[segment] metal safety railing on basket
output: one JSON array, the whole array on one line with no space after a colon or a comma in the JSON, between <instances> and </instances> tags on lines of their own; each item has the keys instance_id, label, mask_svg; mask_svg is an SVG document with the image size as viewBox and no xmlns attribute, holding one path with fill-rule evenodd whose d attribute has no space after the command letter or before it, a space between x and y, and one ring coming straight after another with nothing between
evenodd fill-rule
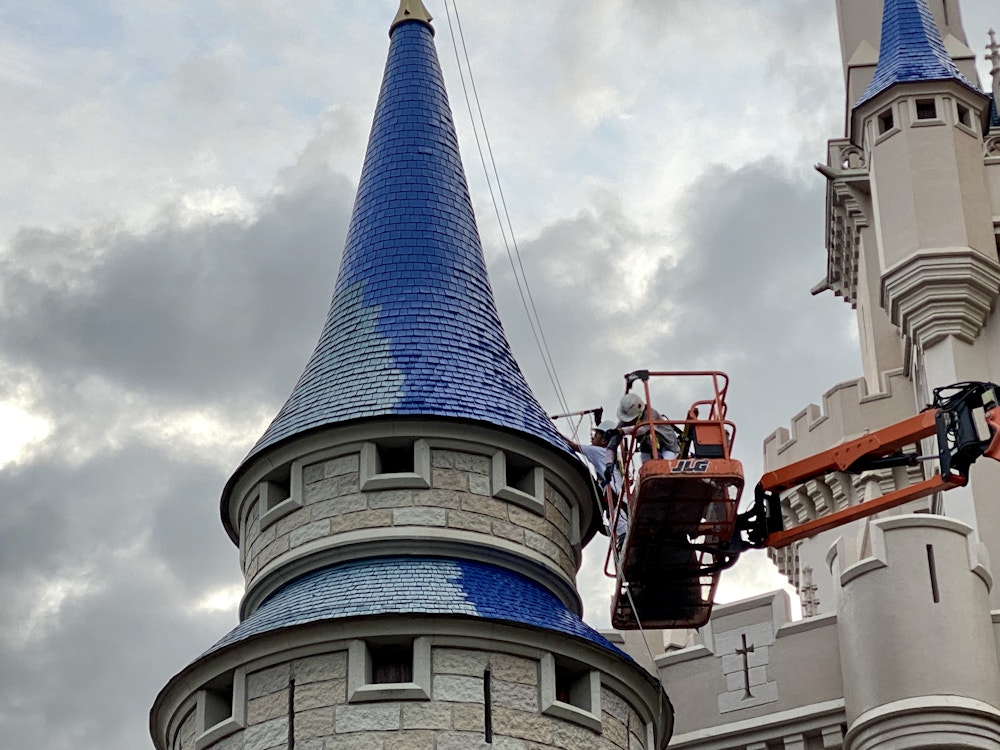
<instances>
[{"instance_id":1,"label":"metal safety railing on basket","mask_svg":"<svg viewBox=\"0 0 1000 750\"><path fill-rule=\"evenodd\" d=\"M643 413L619 447L619 458L622 470L622 487L616 498L610 482L606 487L604 499L609 518L610 540L604 568L605 575L614 578L618 575L617 551L621 550L621 541L618 536L619 517L622 513L627 520L629 504L635 493L638 469L635 465L640 440L637 433L645 426L649 436L652 460L662 460L659 440L655 437L658 427L678 431L679 448L677 460L691 460L698 446L715 446L713 457L729 459L736 432L736 425L726 418L728 409L726 402L729 384L729 376L721 371L660 371L638 370L625 375L627 394L637 381L642 383L644 408ZM650 392L650 378L708 378L711 382L711 396L692 401L684 419L654 418L655 409ZM709 410L705 418L700 417L702 408Z\"/></svg>"}]
</instances>

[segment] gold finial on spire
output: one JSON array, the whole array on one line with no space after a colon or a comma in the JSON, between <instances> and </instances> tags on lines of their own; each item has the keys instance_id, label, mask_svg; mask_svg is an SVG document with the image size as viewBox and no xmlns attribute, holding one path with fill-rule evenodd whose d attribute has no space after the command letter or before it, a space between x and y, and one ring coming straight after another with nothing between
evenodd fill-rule
<instances>
[{"instance_id":1,"label":"gold finial on spire","mask_svg":"<svg viewBox=\"0 0 1000 750\"><path fill-rule=\"evenodd\" d=\"M411 20L415 20L423 22L434 32L433 26L431 24L432 18L427 10L424 6L422 0L400 0L400 7L390 27L389 31L390 35L395 27L404 21Z\"/></svg>"}]
</instances>

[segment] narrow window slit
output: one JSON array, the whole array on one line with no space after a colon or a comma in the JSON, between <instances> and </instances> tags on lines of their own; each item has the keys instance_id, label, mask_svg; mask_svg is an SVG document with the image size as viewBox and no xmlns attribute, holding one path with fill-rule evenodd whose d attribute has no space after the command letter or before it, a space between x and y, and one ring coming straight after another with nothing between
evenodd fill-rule
<instances>
[{"instance_id":1,"label":"narrow window slit","mask_svg":"<svg viewBox=\"0 0 1000 750\"><path fill-rule=\"evenodd\" d=\"M287 746L288 750L294 750L295 745L294 730L294 705L295 683L294 677L290 677L288 685L288 735Z\"/></svg>"},{"instance_id":2,"label":"narrow window slit","mask_svg":"<svg viewBox=\"0 0 1000 750\"><path fill-rule=\"evenodd\" d=\"M933 601L935 603L940 603L939 587L936 572L936 566L933 548L931 544L926 545L926 546Z\"/></svg>"},{"instance_id":3,"label":"narrow window slit","mask_svg":"<svg viewBox=\"0 0 1000 750\"><path fill-rule=\"evenodd\" d=\"M491 693L491 670L487 667L484 671L484 725L485 729L484 734L484 741L488 744L492 744L492 716Z\"/></svg>"}]
</instances>

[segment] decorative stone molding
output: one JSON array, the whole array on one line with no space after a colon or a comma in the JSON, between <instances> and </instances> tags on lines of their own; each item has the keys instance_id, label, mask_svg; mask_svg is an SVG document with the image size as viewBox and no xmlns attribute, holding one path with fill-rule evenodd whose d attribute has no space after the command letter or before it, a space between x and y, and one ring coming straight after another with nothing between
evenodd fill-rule
<instances>
[{"instance_id":1,"label":"decorative stone molding","mask_svg":"<svg viewBox=\"0 0 1000 750\"><path fill-rule=\"evenodd\" d=\"M828 179L826 224L828 259L827 266L827 276L820 289L829 289L852 305L856 304L860 246L862 229L869 226L870 186L866 156L863 150L844 139L828 141L828 158L826 166L818 165L817 169Z\"/></svg>"},{"instance_id":2,"label":"decorative stone molding","mask_svg":"<svg viewBox=\"0 0 1000 750\"><path fill-rule=\"evenodd\" d=\"M669 747L680 749L696 746L701 750L745 750L782 747L784 738L795 738L802 735L822 738L824 750L840 750L842 745L833 743L843 736L842 723L844 711L843 699L769 714L751 719L730 722L707 730L697 730L684 734L674 735Z\"/></svg>"},{"instance_id":3,"label":"decorative stone molding","mask_svg":"<svg viewBox=\"0 0 1000 750\"><path fill-rule=\"evenodd\" d=\"M857 505L859 501L868 501L890 493L901 487L911 485L924 479L922 466L870 471L854 476L841 472L830 473L783 493L779 500L783 518L784 528L789 529L801 524ZM801 573L797 552L791 552L791 548L768 549L768 557L790 581L801 598L805 592L804 585L808 585ZM907 507L916 508L915 502L926 504L929 499L915 501Z\"/></svg>"},{"instance_id":4,"label":"decorative stone molding","mask_svg":"<svg viewBox=\"0 0 1000 750\"><path fill-rule=\"evenodd\" d=\"M984 157L987 164L991 164L1000 163L1000 134L988 136L984 141Z\"/></svg>"},{"instance_id":5,"label":"decorative stone molding","mask_svg":"<svg viewBox=\"0 0 1000 750\"><path fill-rule=\"evenodd\" d=\"M878 750L889 747L901 750L923 750L927 748L960 747L983 748L1000 746L1000 712L995 707L981 701L950 695L940 695L904 699L866 712L853 722L845 738L845 746L857 750Z\"/></svg>"},{"instance_id":6,"label":"decorative stone molding","mask_svg":"<svg viewBox=\"0 0 1000 750\"><path fill-rule=\"evenodd\" d=\"M968 247L943 250L919 251L885 271L882 276L881 303L895 325L900 326L918 348L924 350L950 335L970 344L977 338L1000 293L1000 264Z\"/></svg>"},{"instance_id":7,"label":"decorative stone molding","mask_svg":"<svg viewBox=\"0 0 1000 750\"><path fill-rule=\"evenodd\" d=\"M788 578L790 584L798 590L801 579L801 575L798 552L799 544L793 544L782 548L768 548L767 553L768 557L777 567L780 573Z\"/></svg>"},{"instance_id":8,"label":"decorative stone molding","mask_svg":"<svg viewBox=\"0 0 1000 750\"><path fill-rule=\"evenodd\" d=\"M779 696L777 683L769 679L767 669L770 663L770 649L775 640L771 622L763 622L746 627L714 634L715 654L721 658L722 671L726 682L726 690L718 695L719 714L776 702Z\"/></svg>"}]
</instances>

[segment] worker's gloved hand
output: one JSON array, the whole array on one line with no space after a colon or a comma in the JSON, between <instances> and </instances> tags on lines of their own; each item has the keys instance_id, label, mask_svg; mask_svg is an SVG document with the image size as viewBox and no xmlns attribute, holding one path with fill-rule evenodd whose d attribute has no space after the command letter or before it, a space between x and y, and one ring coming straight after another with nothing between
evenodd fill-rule
<instances>
[{"instance_id":1,"label":"worker's gloved hand","mask_svg":"<svg viewBox=\"0 0 1000 750\"><path fill-rule=\"evenodd\" d=\"M606 465L604 473L604 479L606 483L610 483L612 481L614 469L614 465L610 463Z\"/></svg>"},{"instance_id":2,"label":"worker's gloved hand","mask_svg":"<svg viewBox=\"0 0 1000 750\"><path fill-rule=\"evenodd\" d=\"M602 518L603 522L598 530L602 535L606 536L610 536L610 520L607 511L602 511Z\"/></svg>"}]
</instances>

